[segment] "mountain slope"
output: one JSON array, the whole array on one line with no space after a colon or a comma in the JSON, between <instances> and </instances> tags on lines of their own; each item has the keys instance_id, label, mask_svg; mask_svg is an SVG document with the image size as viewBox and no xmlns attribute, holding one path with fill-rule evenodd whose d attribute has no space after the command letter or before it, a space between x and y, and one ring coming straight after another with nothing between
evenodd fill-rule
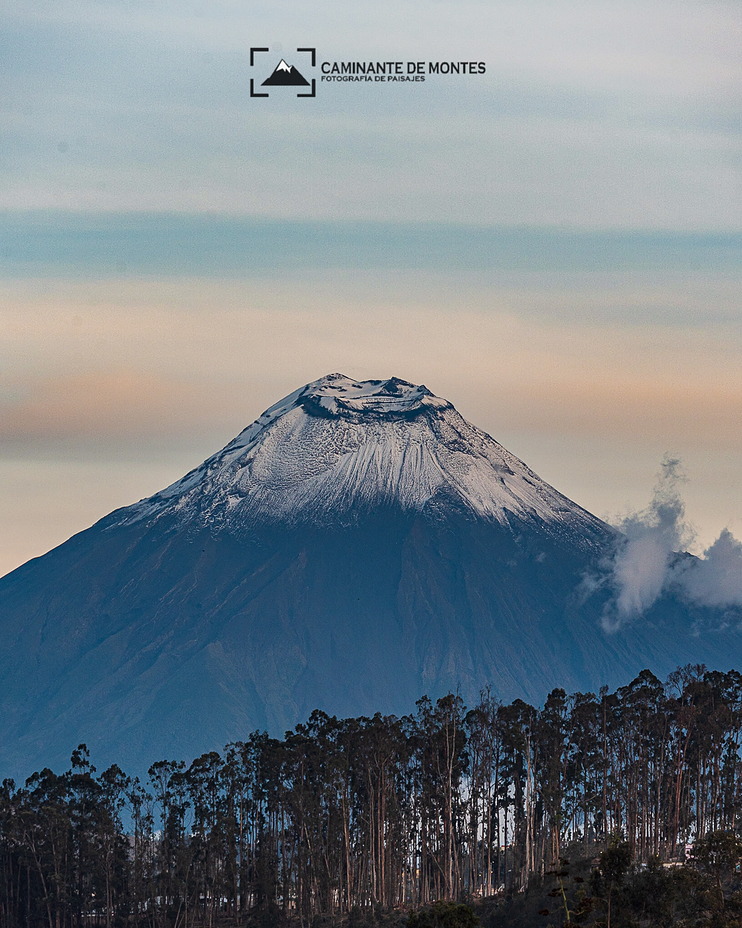
<instances>
[{"instance_id":1,"label":"mountain slope","mask_svg":"<svg viewBox=\"0 0 742 928\"><path fill-rule=\"evenodd\" d=\"M486 434L466 422L446 400L398 379L358 383L336 373L298 390L268 410L224 449L163 492L112 514L52 551L0 579L0 630L5 646L0 655L0 775L26 775L39 765L64 763L75 744L86 740L99 764L114 761L139 771L160 757L186 757L243 737L259 726L280 734L317 707L336 714L407 712L424 692L436 697L458 686L465 699L474 699L486 684L506 699L541 700L553 686L584 690L622 682L646 666L661 674L693 660L725 669L740 652L737 634L697 634L714 617L664 597L643 620L614 636L601 631L602 596L583 602L578 594L581 578L615 545L615 531L553 489Z\"/></svg>"}]
</instances>

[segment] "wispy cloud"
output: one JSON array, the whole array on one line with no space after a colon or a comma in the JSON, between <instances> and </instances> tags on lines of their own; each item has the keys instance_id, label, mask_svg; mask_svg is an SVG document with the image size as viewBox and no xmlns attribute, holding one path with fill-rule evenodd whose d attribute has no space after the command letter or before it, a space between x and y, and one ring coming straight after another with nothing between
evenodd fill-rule
<instances>
[{"instance_id":1,"label":"wispy cloud","mask_svg":"<svg viewBox=\"0 0 742 928\"><path fill-rule=\"evenodd\" d=\"M119 436L138 436L140 440L161 434L186 435L209 417L215 399L214 388L210 397L204 397L195 381L178 375L162 376L136 367L90 370L78 373L65 373L60 376L0 382L0 438L7 443L46 442L58 440L93 438L100 442Z\"/></svg>"},{"instance_id":2,"label":"wispy cloud","mask_svg":"<svg viewBox=\"0 0 742 928\"><path fill-rule=\"evenodd\" d=\"M124 275L248 277L266 272L314 269L394 269L440 271L456 274L555 272L562 274L593 272L687 272L742 273L742 233L716 233L621 230L573 231L545 226L506 226L453 222L371 221L333 220L303 221L165 212L38 211L7 211L0 215L0 243L3 277L61 276L86 278L90 273L112 277Z\"/></svg>"},{"instance_id":3,"label":"wispy cloud","mask_svg":"<svg viewBox=\"0 0 742 928\"><path fill-rule=\"evenodd\" d=\"M524 4L513 2L326 4L321 10L296 1L263 5L231 3L200 4L73 2L48 4L20 3L3 16L4 42L0 70L5 157L0 160L0 207L205 211L292 218L455 219L462 222L558 224L581 228L739 229L738 187L740 76L738 18L733 4L709 2L562 0ZM309 107L249 99L249 47L255 43L288 48L310 41L329 59L483 60L488 69L481 79L427 81L414 88L326 86Z\"/></svg>"},{"instance_id":4,"label":"wispy cloud","mask_svg":"<svg viewBox=\"0 0 742 928\"><path fill-rule=\"evenodd\" d=\"M694 541L694 531L685 520L685 508L680 489L686 479L678 459L665 456L651 502L644 511L629 514L617 525L623 534L614 555L603 563L601 575L587 577L582 590L589 595L602 588L611 592L603 613L603 628L614 633L627 622L637 619L649 610L667 590L698 605L711 607L742 606L742 543L736 540L728 529L724 529L714 543L698 558L683 554Z\"/></svg>"},{"instance_id":5,"label":"wispy cloud","mask_svg":"<svg viewBox=\"0 0 742 928\"><path fill-rule=\"evenodd\" d=\"M609 582L614 591L614 598L607 606L604 621L605 630L614 630L625 620L642 614L654 604L666 586L670 577L670 566L674 553L692 540L684 520L685 508L679 493L679 484L683 479L678 460L668 457L662 462L661 471L652 500L645 511L627 516L619 526L624 536L611 565Z\"/></svg>"}]
</instances>

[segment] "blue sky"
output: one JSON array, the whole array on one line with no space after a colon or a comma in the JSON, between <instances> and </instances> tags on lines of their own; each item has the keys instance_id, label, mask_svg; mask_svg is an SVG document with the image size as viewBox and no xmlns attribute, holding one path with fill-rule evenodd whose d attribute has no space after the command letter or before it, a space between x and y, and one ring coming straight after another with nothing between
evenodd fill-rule
<instances>
[{"instance_id":1,"label":"blue sky","mask_svg":"<svg viewBox=\"0 0 742 928\"><path fill-rule=\"evenodd\" d=\"M662 454L678 453L686 464L688 513L705 545L727 524L740 533L742 366L741 19L737 2L624 0L367 4L99 2L21 2L0 14L0 477L0 572L42 552L111 510L168 484L294 387L336 369L358 377L398 376L427 383L568 495L602 516L645 504ZM309 44L317 47L319 60L484 61L485 75L432 75L417 84L321 84L312 101L276 92L267 101L249 98L250 46L269 46L276 61Z\"/></svg>"}]
</instances>

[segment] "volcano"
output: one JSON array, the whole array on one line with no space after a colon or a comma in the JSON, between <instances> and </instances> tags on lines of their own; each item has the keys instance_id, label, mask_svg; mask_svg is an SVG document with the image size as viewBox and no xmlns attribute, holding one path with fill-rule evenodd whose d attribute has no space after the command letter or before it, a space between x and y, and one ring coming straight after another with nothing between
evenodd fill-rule
<instances>
[{"instance_id":1,"label":"volcano","mask_svg":"<svg viewBox=\"0 0 742 928\"><path fill-rule=\"evenodd\" d=\"M624 683L646 666L661 675L692 661L723 669L741 653L738 633L700 634L709 615L665 594L642 619L611 635L600 625L607 592L584 599L583 581L616 547L618 532L546 484L522 462L427 389L396 378L360 382L334 373L297 390L272 407L214 456L164 490L127 508L119 509L43 556L27 563L0 580L0 776L27 775L36 767L63 765L78 742L86 741L95 761L140 771L163 757L186 758L242 738L259 727L279 736L316 708L338 715L410 712L423 693L435 697L457 689L465 700L475 700L486 686L503 699L541 700L554 687L585 691Z\"/></svg>"}]
</instances>

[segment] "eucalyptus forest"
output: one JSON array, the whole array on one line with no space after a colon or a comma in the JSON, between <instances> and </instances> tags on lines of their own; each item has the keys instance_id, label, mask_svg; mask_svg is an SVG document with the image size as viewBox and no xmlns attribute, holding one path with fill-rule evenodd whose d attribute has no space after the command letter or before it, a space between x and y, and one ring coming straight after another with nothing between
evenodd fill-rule
<instances>
[{"instance_id":1,"label":"eucalyptus forest","mask_svg":"<svg viewBox=\"0 0 742 928\"><path fill-rule=\"evenodd\" d=\"M734 894L742 811L742 675L689 666L677 670L663 683L647 670L617 691L569 695L557 688L539 709L519 700L503 705L486 690L468 710L457 695L419 701L410 716L337 719L318 711L279 740L260 732L191 761L159 760L143 778L131 777L115 765L98 773L84 744L77 746L65 773L42 769L20 786L6 778L0 792L0 924L6 928L80 928L84 926L172 928L231 925L323 925L406 924L416 926L483 924L686 924L678 914L651 916L646 899L658 904L671 880L693 898L695 924L738 924ZM643 903L627 901L630 888L655 880ZM540 899L532 921L523 906L528 898Z\"/></svg>"}]
</instances>

